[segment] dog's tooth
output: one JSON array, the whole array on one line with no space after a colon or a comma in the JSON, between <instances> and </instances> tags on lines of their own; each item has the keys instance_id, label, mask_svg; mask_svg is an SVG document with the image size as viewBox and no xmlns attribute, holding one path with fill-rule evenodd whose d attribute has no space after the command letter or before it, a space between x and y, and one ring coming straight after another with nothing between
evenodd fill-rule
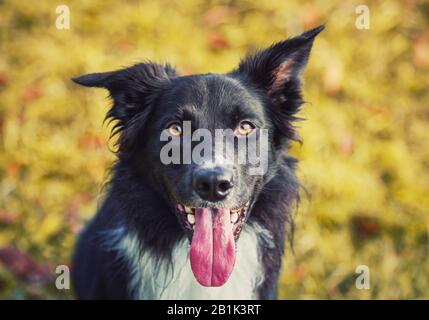
<instances>
[{"instance_id":1,"label":"dog's tooth","mask_svg":"<svg viewBox=\"0 0 429 320\"><path fill-rule=\"evenodd\" d=\"M177 209L182 212L184 211L184 208L182 204L177 204Z\"/></svg>"},{"instance_id":2,"label":"dog's tooth","mask_svg":"<svg viewBox=\"0 0 429 320\"><path fill-rule=\"evenodd\" d=\"M238 213L234 211L231 211L231 213L230 217L231 223L236 223L238 219Z\"/></svg>"},{"instance_id":3,"label":"dog's tooth","mask_svg":"<svg viewBox=\"0 0 429 320\"><path fill-rule=\"evenodd\" d=\"M191 214L188 214L187 217L188 222L192 225L195 224L195 216Z\"/></svg>"},{"instance_id":4,"label":"dog's tooth","mask_svg":"<svg viewBox=\"0 0 429 320\"><path fill-rule=\"evenodd\" d=\"M185 206L185 211L187 214L191 214L192 213L192 209L189 207Z\"/></svg>"}]
</instances>

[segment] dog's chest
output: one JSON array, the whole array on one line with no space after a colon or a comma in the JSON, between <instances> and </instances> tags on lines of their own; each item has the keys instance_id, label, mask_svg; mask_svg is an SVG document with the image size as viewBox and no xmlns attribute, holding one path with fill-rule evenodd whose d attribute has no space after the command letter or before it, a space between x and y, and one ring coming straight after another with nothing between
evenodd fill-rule
<instances>
[{"instance_id":1,"label":"dog's chest","mask_svg":"<svg viewBox=\"0 0 429 320\"><path fill-rule=\"evenodd\" d=\"M159 259L152 253L139 254L138 238L134 235L127 233L120 242L119 248L122 252L130 267L130 288L134 297L138 299L257 299L257 289L263 280L263 271L260 260L260 253L257 234L252 227L248 226L243 231L237 243L237 251L235 267L227 283L220 287L204 287L197 282L191 270L189 259L189 243L187 239L180 241L173 250L173 258L171 262Z\"/></svg>"}]
</instances>

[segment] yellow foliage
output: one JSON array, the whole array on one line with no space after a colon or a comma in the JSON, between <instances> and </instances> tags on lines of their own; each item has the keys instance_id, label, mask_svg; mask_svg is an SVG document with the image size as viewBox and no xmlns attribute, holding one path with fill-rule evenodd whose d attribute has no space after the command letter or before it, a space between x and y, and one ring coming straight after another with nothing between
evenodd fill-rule
<instances>
[{"instance_id":1,"label":"yellow foliage","mask_svg":"<svg viewBox=\"0 0 429 320\"><path fill-rule=\"evenodd\" d=\"M82 90L71 83L70 77L88 72L112 70L142 60L169 61L184 73L209 72L224 72L233 68L246 51L265 46L323 23L328 27L316 40L307 70L304 74L304 89L306 100L301 116L308 120L298 123L304 144L292 146L291 152L301 160L298 172L306 191L297 210L294 255L290 249L285 256L279 292L282 299L312 299L429 298L429 150L428 146L429 118L429 56L428 1L370 1L370 30L358 30L355 26L355 1L250 1L156 0L134 1L67 1L70 9L70 30L55 29L57 1L1 1L0 27L0 249L12 245L31 257L35 263L47 266L53 275L56 265L69 263L76 232L95 212L107 176L106 171L114 158L108 149L109 128L101 125L108 106L105 92ZM38 287L0 263L0 298L71 298L71 293L52 289L52 281ZM357 265L368 265L371 273L371 290L357 290L355 285Z\"/></svg>"}]
</instances>

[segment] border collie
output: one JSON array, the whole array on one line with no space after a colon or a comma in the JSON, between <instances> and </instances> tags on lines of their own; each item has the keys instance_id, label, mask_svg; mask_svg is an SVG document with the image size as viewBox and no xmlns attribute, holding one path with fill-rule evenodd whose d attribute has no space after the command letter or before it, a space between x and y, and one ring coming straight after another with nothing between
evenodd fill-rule
<instances>
[{"instance_id":1,"label":"border collie","mask_svg":"<svg viewBox=\"0 0 429 320\"><path fill-rule=\"evenodd\" d=\"M300 74L307 62L314 38L325 26L321 26L290 39L279 42L266 49L250 54L241 61L237 68L227 74L202 74L181 76L169 65L142 63L116 71L83 75L72 79L81 86L107 88L113 103L106 117L115 122L111 135L117 135L117 160L113 167L105 198L97 214L79 236L73 260L73 283L78 298L85 299L275 299L286 234L293 229L291 211L298 196L299 183L295 175L296 160L287 155L288 144L299 137L293 124L304 101L301 92ZM224 148L210 148L214 142L206 137L214 136L217 129L229 130L232 134L232 145L244 147L231 150ZM249 155L252 140L254 149L265 154L265 168L257 173L250 171L258 165L250 161L237 161ZM184 159L198 147L193 133L201 129L199 138L206 138L200 161ZM162 156L174 159L169 164Z\"/></svg>"}]
</instances>

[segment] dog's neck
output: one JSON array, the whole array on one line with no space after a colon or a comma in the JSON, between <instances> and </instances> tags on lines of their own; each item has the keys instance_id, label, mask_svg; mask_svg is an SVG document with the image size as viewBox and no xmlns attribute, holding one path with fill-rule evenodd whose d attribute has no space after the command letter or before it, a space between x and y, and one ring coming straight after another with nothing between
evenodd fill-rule
<instances>
[{"instance_id":1,"label":"dog's neck","mask_svg":"<svg viewBox=\"0 0 429 320\"><path fill-rule=\"evenodd\" d=\"M220 287L204 287L197 282L190 268L189 255L189 239L184 238L177 242L172 251L170 259L159 257L154 251L143 251L141 242L136 234L121 227L115 230L111 239L118 239L116 247L123 259L128 265L130 277L130 291L136 299L258 299L258 286L263 282L264 273L261 262L260 246L261 236L267 236L266 231L257 226L247 225L243 230L241 235L237 242L237 260L232 274L226 284Z\"/></svg>"}]
</instances>

